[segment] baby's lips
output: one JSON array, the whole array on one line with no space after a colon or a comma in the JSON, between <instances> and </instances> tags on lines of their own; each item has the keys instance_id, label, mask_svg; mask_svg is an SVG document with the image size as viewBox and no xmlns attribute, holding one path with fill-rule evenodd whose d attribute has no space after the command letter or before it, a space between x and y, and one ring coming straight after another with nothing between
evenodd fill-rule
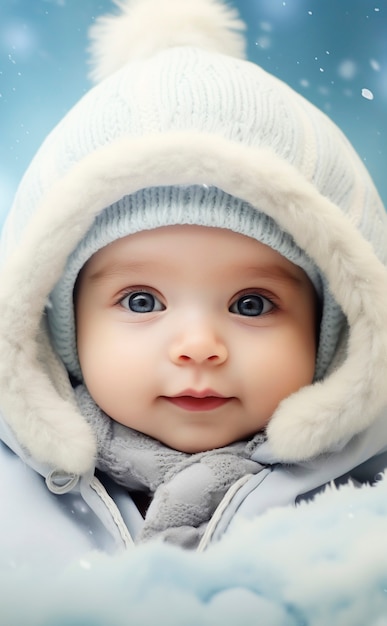
<instances>
[{"instance_id":1,"label":"baby's lips","mask_svg":"<svg viewBox=\"0 0 387 626\"><path fill-rule=\"evenodd\" d=\"M187 411L212 411L224 405L229 402L232 398L225 397L213 390L209 389L198 391L189 389L174 396L165 396L166 400L177 407Z\"/></svg>"}]
</instances>

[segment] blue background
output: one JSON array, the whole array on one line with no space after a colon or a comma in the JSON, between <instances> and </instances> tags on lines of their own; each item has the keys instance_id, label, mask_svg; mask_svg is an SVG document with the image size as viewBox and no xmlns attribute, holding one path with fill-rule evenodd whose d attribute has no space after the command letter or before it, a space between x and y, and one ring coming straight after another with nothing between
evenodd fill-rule
<instances>
[{"instance_id":1,"label":"blue background","mask_svg":"<svg viewBox=\"0 0 387 626\"><path fill-rule=\"evenodd\" d=\"M368 167L387 206L387 0L234 0L231 4L237 7L248 26L248 57L284 80L330 115L349 137ZM17 185L30 160L47 133L90 86L87 76L87 29L97 15L111 11L114 5L109 0L0 0L0 225L9 207Z\"/></svg>"}]
</instances>

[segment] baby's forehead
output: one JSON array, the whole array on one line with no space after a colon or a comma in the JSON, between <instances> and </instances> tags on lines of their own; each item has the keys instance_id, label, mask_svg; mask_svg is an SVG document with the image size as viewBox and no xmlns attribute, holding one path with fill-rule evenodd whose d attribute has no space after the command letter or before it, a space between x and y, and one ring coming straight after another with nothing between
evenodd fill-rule
<instances>
[{"instance_id":1,"label":"baby's forehead","mask_svg":"<svg viewBox=\"0 0 387 626\"><path fill-rule=\"evenodd\" d=\"M134 276L153 272L157 273L164 270L175 275L186 270L202 273L206 270L225 271L224 279L241 272L247 278L270 278L276 281L292 281L296 284L308 279L304 271L275 250L254 239L227 229L188 225L178 225L142 231L118 239L102 248L91 257L81 272L93 283L122 275ZM201 265L205 258L205 268Z\"/></svg>"}]
</instances>

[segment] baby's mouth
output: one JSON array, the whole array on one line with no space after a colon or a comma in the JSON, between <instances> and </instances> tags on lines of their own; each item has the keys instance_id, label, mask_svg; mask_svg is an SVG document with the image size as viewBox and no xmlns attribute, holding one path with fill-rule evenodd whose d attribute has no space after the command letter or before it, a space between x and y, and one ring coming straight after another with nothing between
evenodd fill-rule
<instances>
[{"instance_id":1,"label":"baby's mouth","mask_svg":"<svg viewBox=\"0 0 387 626\"><path fill-rule=\"evenodd\" d=\"M212 411L228 403L233 398L222 396L211 390L198 391L190 390L186 390L180 394L173 396L164 396L165 399L172 404L186 411Z\"/></svg>"}]
</instances>

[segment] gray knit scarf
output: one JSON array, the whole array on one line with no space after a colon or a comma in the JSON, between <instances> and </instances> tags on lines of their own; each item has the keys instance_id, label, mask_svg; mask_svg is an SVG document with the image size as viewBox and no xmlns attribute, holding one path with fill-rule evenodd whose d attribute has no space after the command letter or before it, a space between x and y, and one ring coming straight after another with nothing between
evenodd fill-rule
<instances>
[{"instance_id":1,"label":"gray knit scarf","mask_svg":"<svg viewBox=\"0 0 387 626\"><path fill-rule=\"evenodd\" d=\"M153 497L146 513L142 530L136 541L143 542L156 537L168 542L187 548L196 548L215 510L230 486L243 476L258 473L263 467L250 459L252 448L251 442L237 442L225 447L200 453L192 454L177 451L144 434L122 425L109 418L94 402L85 387L81 385L75 391L78 404L83 415L92 426L97 440L97 452L96 467L109 475L114 481L130 490L146 492ZM264 434L254 438L253 448L264 439Z\"/></svg>"}]
</instances>

